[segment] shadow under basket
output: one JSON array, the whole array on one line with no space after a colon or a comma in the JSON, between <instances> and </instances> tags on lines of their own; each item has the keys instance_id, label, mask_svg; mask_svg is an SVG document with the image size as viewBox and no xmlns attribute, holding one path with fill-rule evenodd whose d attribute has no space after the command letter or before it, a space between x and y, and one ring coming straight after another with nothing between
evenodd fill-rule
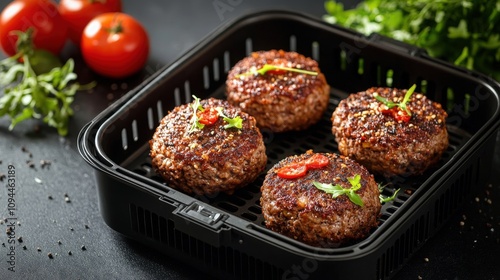
<instances>
[{"instance_id":1,"label":"shadow under basket","mask_svg":"<svg viewBox=\"0 0 500 280\"><path fill-rule=\"evenodd\" d=\"M335 279L386 279L394 275L403 265L461 206L474 193L484 187L490 173L496 134L499 126L499 84L486 76L431 58L422 50L378 35L366 36L301 14L279 11L270 11L251 14L232 21L206 37L195 47L170 65L164 68L100 114L82 129L78 138L78 148L83 158L95 169L100 210L104 220L111 228L124 235L191 265L208 274L220 278L255 279L318 279L328 275ZM225 79L232 66L254 51L272 49L295 51L317 60L332 89L329 107L322 120L306 131L283 133L263 132L268 158L267 169L285 157L312 149L316 152L339 152L331 130L330 116L338 103L350 93L376 86L407 88L415 83L418 90L447 109L450 145L438 165L421 176L408 178L398 177L388 182L376 177L379 183L388 184L383 194L391 196L396 189L400 189L394 201L384 204L381 211L380 224L365 240L338 248L320 248L309 246L266 229L259 204L263 174L253 183L232 195L190 196L170 188L151 168L148 143L161 119L174 107L191 101L193 95L203 98L211 96L224 98Z\"/></svg>"}]
</instances>

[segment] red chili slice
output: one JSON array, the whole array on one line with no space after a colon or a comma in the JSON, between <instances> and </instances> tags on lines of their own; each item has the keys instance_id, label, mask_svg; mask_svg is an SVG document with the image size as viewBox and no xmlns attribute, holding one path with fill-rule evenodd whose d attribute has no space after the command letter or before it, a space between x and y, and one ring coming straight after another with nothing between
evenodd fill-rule
<instances>
[{"instance_id":1,"label":"red chili slice","mask_svg":"<svg viewBox=\"0 0 500 280\"><path fill-rule=\"evenodd\" d=\"M390 109L385 109L381 110L382 114L386 115L391 116L397 121L409 122L411 118L412 117L408 115L406 111L401 110L398 108L394 107Z\"/></svg>"},{"instance_id":2,"label":"red chili slice","mask_svg":"<svg viewBox=\"0 0 500 280\"><path fill-rule=\"evenodd\" d=\"M322 154L313 154L313 155L304 161L306 167L311 169L320 168L321 168L329 164L329 158Z\"/></svg>"},{"instance_id":3,"label":"red chili slice","mask_svg":"<svg viewBox=\"0 0 500 280\"><path fill-rule=\"evenodd\" d=\"M291 163L277 170L277 175L282 178L287 179L293 179L303 177L307 172L307 168L304 164L300 163Z\"/></svg>"},{"instance_id":4,"label":"red chili slice","mask_svg":"<svg viewBox=\"0 0 500 280\"><path fill-rule=\"evenodd\" d=\"M275 75L282 75L286 73L288 71L281 69L272 69L274 70L270 70L266 71L266 74Z\"/></svg>"},{"instance_id":5,"label":"red chili slice","mask_svg":"<svg viewBox=\"0 0 500 280\"><path fill-rule=\"evenodd\" d=\"M207 108L202 111L198 111L197 114L199 123L206 125L211 125L215 123L218 119L219 118L219 114L217 110L215 108L211 107L210 107L208 108Z\"/></svg>"}]
</instances>

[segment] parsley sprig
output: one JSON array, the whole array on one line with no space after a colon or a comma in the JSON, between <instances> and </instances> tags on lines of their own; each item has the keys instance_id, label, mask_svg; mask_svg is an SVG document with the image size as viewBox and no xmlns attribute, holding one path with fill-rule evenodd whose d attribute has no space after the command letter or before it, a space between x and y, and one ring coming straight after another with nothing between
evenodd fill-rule
<instances>
[{"instance_id":1,"label":"parsley sprig","mask_svg":"<svg viewBox=\"0 0 500 280\"><path fill-rule=\"evenodd\" d=\"M407 107L406 105L414 91L416 87L415 83L413 86L408 89L402 101L397 103L389 100L379 95L375 95L376 99L384 104L390 109L397 107L402 110L406 112L408 116L411 116L411 112Z\"/></svg>"},{"instance_id":2,"label":"parsley sprig","mask_svg":"<svg viewBox=\"0 0 500 280\"><path fill-rule=\"evenodd\" d=\"M200 123L200 118L198 115L199 111L203 112L205 109L201 104L200 98L193 95L194 100L191 106L193 113L191 120L191 124L189 132L191 132L197 129L202 130L205 126L205 124ZM243 119L239 116L232 118L224 114L222 107L217 107L216 110L219 116L223 118L223 120L228 123L223 127L226 129L233 128L242 129Z\"/></svg>"},{"instance_id":3,"label":"parsley sprig","mask_svg":"<svg viewBox=\"0 0 500 280\"><path fill-rule=\"evenodd\" d=\"M223 113L223 108L221 107L217 107L216 109L221 117L223 117L223 120L227 122L227 124L223 127L226 129L232 128L232 127L240 129L242 128L242 124L243 120L241 117L237 116L233 118L231 118L227 116Z\"/></svg>"},{"instance_id":4,"label":"parsley sprig","mask_svg":"<svg viewBox=\"0 0 500 280\"><path fill-rule=\"evenodd\" d=\"M253 68L246 72L241 74L237 75L237 77L243 76L256 75L264 75L269 71L283 70L284 71L293 72L310 75L314 75L314 76L318 75L318 72L306 70L295 68L280 66L268 64L264 64L261 68L257 69L258 68Z\"/></svg>"},{"instance_id":5,"label":"parsley sprig","mask_svg":"<svg viewBox=\"0 0 500 280\"><path fill-rule=\"evenodd\" d=\"M51 127L56 128L60 136L65 136L68 132L68 126L69 120L73 113L71 106L76 92L83 89L88 89L94 86L93 83L83 86L75 82L77 75L73 72L74 68L74 63L71 58L62 66L49 69L47 72L39 73L35 72L34 66L31 62L33 55L37 50L34 49L32 44L31 31L24 32L17 32L19 38L17 44L18 53L0 61L0 86L4 87L4 95L0 97L0 117L7 115L11 118L10 131L19 123L28 119L41 119ZM18 62L21 58L23 62Z\"/></svg>"},{"instance_id":6,"label":"parsley sprig","mask_svg":"<svg viewBox=\"0 0 500 280\"><path fill-rule=\"evenodd\" d=\"M339 185L327 184L314 181L313 184L315 187L327 193L332 195L333 198L336 198L341 195L347 195L350 201L359 206L363 207L364 205L362 200L360 196L355 192L361 188L361 182L360 184L361 176L357 174L351 178L347 178L352 187L348 188L344 188Z\"/></svg>"},{"instance_id":7,"label":"parsley sprig","mask_svg":"<svg viewBox=\"0 0 500 280\"><path fill-rule=\"evenodd\" d=\"M199 122L199 118L197 112L199 111L203 111L204 109L200 102L200 99L194 95L192 96L194 100L192 104L191 105L192 111L193 109L193 113L190 123L191 121L191 126L189 130L190 132L195 130L198 129L203 129L205 125Z\"/></svg>"},{"instance_id":8,"label":"parsley sprig","mask_svg":"<svg viewBox=\"0 0 500 280\"><path fill-rule=\"evenodd\" d=\"M379 193L380 193L379 197L381 204L386 203L392 201L396 198L397 195L400 190L401 189L398 189L392 194L393 195L388 197L383 195L382 194L383 191L385 186L383 186L380 184L378 185Z\"/></svg>"}]
</instances>

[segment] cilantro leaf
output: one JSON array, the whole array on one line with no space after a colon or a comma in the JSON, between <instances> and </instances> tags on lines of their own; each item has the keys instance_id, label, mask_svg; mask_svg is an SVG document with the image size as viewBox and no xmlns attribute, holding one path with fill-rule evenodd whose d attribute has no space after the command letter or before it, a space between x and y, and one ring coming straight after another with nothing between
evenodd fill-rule
<instances>
[{"instance_id":1,"label":"cilantro leaf","mask_svg":"<svg viewBox=\"0 0 500 280\"><path fill-rule=\"evenodd\" d=\"M219 107L217 108L216 108L220 116L222 116L224 121L226 121L228 124L225 125L224 128L227 129L234 127L234 128L241 129L242 127L243 120L241 117L237 116L233 118L231 118L227 116L223 113L223 108Z\"/></svg>"},{"instance_id":2,"label":"cilantro leaf","mask_svg":"<svg viewBox=\"0 0 500 280\"><path fill-rule=\"evenodd\" d=\"M360 181L361 177L358 173L353 177L348 179L351 185L351 188L344 188L339 185L327 184L314 181L313 185L320 190L332 195L333 198L336 198L341 195L346 195L350 201L359 206L363 207L364 204L360 196L355 192L361 188L361 184Z\"/></svg>"}]
</instances>

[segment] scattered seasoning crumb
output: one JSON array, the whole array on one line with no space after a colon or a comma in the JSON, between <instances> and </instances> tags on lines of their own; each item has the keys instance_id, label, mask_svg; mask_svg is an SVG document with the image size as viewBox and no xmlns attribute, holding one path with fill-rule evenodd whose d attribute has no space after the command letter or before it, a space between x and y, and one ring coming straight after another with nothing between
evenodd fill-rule
<instances>
[{"instance_id":1,"label":"scattered seasoning crumb","mask_svg":"<svg viewBox=\"0 0 500 280\"><path fill-rule=\"evenodd\" d=\"M27 250L27 246L25 245L24 244L22 248L24 249L22 250Z\"/></svg>"},{"instance_id":2,"label":"scattered seasoning crumb","mask_svg":"<svg viewBox=\"0 0 500 280\"><path fill-rule=\"evenodd\" d=\"M22 152L27 153L28 153L29 158L32 158L33 156L31 152L24 146L22 146L21 149Z\"/></svg>"},{"instance_id":3,"label":"scattered seasoning crumb","mask_svg":"<svg viewBox=\"0 0 500 280\"><path fill-rule=\"evenodd\" d=\"M57 242L60 246L62 244L61 240L58 240Z\"/></svg>"},{"instance_id":4,"label":"scattered seasoning crumb","mask_svg":"<svg viewBox=\"0 0 500 280\"><path fill-rule=\"evenodd\" d=\"M52 163L48 160L40 160L40 167L42 168L49 167L51 164Z\"/></svg>"},{"instance_id":5,"label":"scattered seasoning crumb","mask_svg":"<svg viewBox=\"0 0 500 280\"><path fill-rule=\"evenodd\" d=\"M40 179L36 177L34 179L36 183L41 184L43 181Z\"/></svg>"},{"instance_id":6,"label":"scattered seasoning crumb","mask_svg":"<svg viewBox=\"0 0 500 280\"><path fill-rule=\"evenodd\" d=\"M475 197L475 202L479 202L481 200L477 197Z\"/></svg>"},{"instance_id":7,"label":"scattered seasoning crumb","mask_svg":"<svg viewBox=\"0 0 500 280\"><path fill-rule=\"evenodd\" d=\"M71 226L70 231L74 231L74 230Z\"/></svg>"},{"instance_id":8,"label":"scattered seasoning crumb","mask_svg":"<svg viewBox=\"0 0 500 280\"><path fill-rule=\"evenodd\" d=\"M89 229L89 227L86 223L84 226L85 226L85 229Z\"/></svg>"},{"instance_id":9,"label":"scattered seasoning crumb","mask_svg":"<svg viewBox=\"0 0 500 280\"><path fill-rule=\"evenodd\" d=\"M6 179L6 175L2 173L0 173L0 182L1 182L5 181L3 180Z\"/></svg>"},{"instance_id":10,"label":"scattered seasoning crumb","mask_svg":"<svg viewBox=\"0 0 500 280\"><path fill-rule=\"evenodd\" d=\"M82 245L81 248L82 251L85 251L86 249L85 245Z\"/></svg>"},{"instance_id":11,"label":"scattered seasoning crumb","mask_svg":"<svg viewBox=\"0 0 500 280\"><path fill-rule=\"evenodd\" d=\"M29 168L35 168L35 165L33 161L31 160L27 160L26 163L27 164Z\"/></svg>"},{"instance_id":12,"label":"scattered seasoning crumb","mask_svg":"<svg viewBox=\"0 0 500 280\"><path fill-rule=\"evenodd\" d=\"M70 203L71 201L69 197L65 197L65 202Z\"/></svg>"},{"instance_id":13,"label":"scattered seasoning crumb","mask_svg":"<svg viewBox=\"0 0 500 280\"><path fill-rule=\"evenodd\" d=\"M19 227L21 225L20 221L17 221L16 225L17 224Z\"/></svg>"},{"instance_id":14,"label":"scattered seasoning crumb","mask_svg":"<svg viewBox=\"0 0 500 280\"><path fill-rule=\"evenodd\" d=\"M2 246L5 247L6 247L5 243L2 243Z\"/></svg>"},{"instance_id":15,"label":"scattered seasoning crumb","mask_svg":"<svg viewBox=\"0 0 500 280\"><path fill-rule=\"evenodd\" d=\"M20 235L17 239L18 242L22 243L23 241L22 235L21 237Z\"/></svg>"},{"instance_id":16,"label":"scattered seasoning crumb","mask_svg":"<svg viewBox=\"0 0 500 280\"><path fill-rule=\"evenodd\" d=\"M39 247L37 247L37 251L40 252L41 252L41 248Z\"/></svg>"},{"instance_id":17,"label":"scattered seasoning crumb","mask_svg":"<svg viewBox=\"0 0 500 280\"><path fill-rule=\"evenodd\" d=\"M423 278L419 275L417 278L417 279L422 280Z\"/></svg>"},{"instance_id":18,"label":"scattered seasoning crumb","mask_svg":"<svg viewBox=\"0 0 500 280\"><path fill-rule=\"evenodd\" d=\"M465 222L464 221L460 221L460 223L459 223L462 228L465 224Z\"/></svg>"},{"instance_id":19,"label":"scattered seasoning crumb","mask_svg":"<svg viewBox=\"0 0 500 280\"><path fill-rule=\"evenodd\" d=\"M53 254L50 252L47 254L50 259L53 259Z\"/></svg>"},{"instance_id":20,"label":"scattered seasoning crumb","mask_svg":"<svg viewBox=\"0 0 500 280\"><path fill-rule=\"evenodd\" d=\"M68 255L72 255L72 251L68 251Z\"/></svg>"},{"instance_id":21,"label":"scattered seasoning crumb","mask_svg":"<svg viewBox=\"0 0 500 280\"><path fill-rule=\"evenodd\" d=\"M53 200L53 198L50 194L48 197L49 200Z\"/></svg>"},{"instance_id":22,"label":"scattered seasoning crumb","mask_svg":"<svg viewBox=\"0 0 500 280\"><path fill-rule=\"evenodd\" d=\"M425 257L427 258L424 258L425 263L426 262L429 262L429 258Z\"/></svg>"}]
</instances>

